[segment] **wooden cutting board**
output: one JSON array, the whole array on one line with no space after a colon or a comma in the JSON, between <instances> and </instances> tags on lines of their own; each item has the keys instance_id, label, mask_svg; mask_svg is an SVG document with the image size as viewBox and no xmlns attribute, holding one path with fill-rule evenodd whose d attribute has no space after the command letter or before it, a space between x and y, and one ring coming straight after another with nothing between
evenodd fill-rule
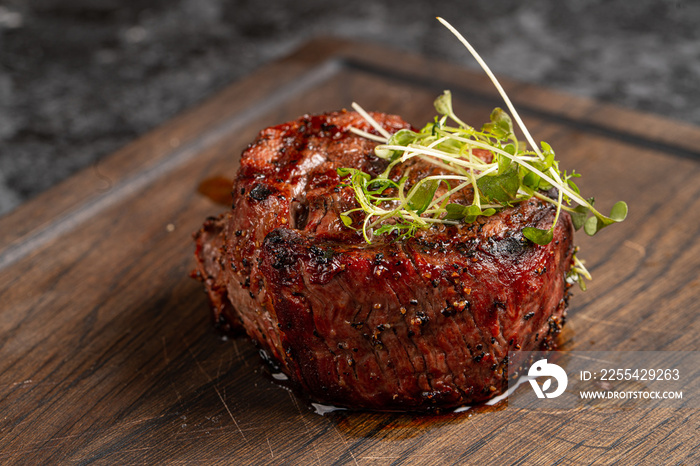
<instances>
[{"instance_id":1,"label":"wooden cutting board","mask_svg":"<svg viewBox=\"0 0 700 466\"><path fill-rule=\"evenodd\" d=\"M261 128L310 113L341 109L356 101L368 109L400 114L418 126L433 117L432 100L445 89L452 89L457 112L466 121L481 125L494 107L503 105L487 79L479 72L372 45L323 38L311 42L291 56L266 67L0 219L0 464L83 463L377 464L471 464L700 463L698 405L680 409L616 411L592 410L531 411L503 406L441 416L340 412L322 416L314 413L303 400L273 382L255 348L245 339L225 340L212 329L202 286L187 276L194 263L191 235L207 217L225 209L196 191L200 182L213 176L234 177L240 153ZM575 292L562 345L568 350L699 350L700 340L700 129L532 86L503 81L535 138L552 144L565 167L576 167L584 193L594 193L605 211L617 200L627 200L631 211L626 221L591 238L579 233L577 241L594 277L586 293Z\"/></svg>"}]
</instances>

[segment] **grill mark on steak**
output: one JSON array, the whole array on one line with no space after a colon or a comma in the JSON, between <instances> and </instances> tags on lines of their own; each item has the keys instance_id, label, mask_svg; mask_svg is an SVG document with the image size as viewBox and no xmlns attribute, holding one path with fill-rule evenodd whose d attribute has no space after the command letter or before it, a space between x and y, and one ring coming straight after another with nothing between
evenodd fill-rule
<instances>
[{"instance_id":1,"label":"grill mark on steak","mask_svg":"<svg viewBox=\"0 0 700 466\"><path fill-rule=\"evenodd\" d=\"M563 213L555 230L555 242L545 247L520 240L523 226L550 227L555 207L536 201L521 203L467 225L433 227L404 242L381 236L368 246L360 233L344 227L338 214L358 206L351 187L340 187L336 167L353 167L377 175L387 164L372 153L375 143L348 132L349 125L375 133L361 117L349 112L313 116L265 129L244 153L233 191L233 211L207 222L196 235L197 277L203 281L209 295L215 323L224 318L226 328L241 325L251 338L275 360L286 374L315 400L356 408L419 410L483 401L503 390L508 381L502 372L511 343L527 351L550 347L561 325L567 302L565 276L573 253L571 220ZM411 160L411 185L420 176L440 173L440 168L415 158ZM390 133L410 126L398 117L373 114ZM454 195L449 201L471 204L470 189ZM530 320L522 318L531 311L535 313Z\"/></svg>"}]
</instances>

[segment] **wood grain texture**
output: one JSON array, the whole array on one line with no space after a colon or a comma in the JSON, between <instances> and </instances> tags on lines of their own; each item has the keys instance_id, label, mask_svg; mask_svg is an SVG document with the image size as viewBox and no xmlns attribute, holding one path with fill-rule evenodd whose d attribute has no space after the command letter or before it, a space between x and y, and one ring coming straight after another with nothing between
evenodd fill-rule
<instances>
[{"instance_id":1,"label":"wood grain texture","mask_svg":"<svg viewBox=\"0 0 700 466\"><path fill-rule=\"evenodd\" d=\"M418 125L433 116L432 99L444 89L452 89L457 111L467 122L481 123L500 102L489 82L479 73L376 46L324 38L311 42L292 56L264 68L0 220L0 464L80 463L117 464L153 463L256 464L564 464L614 463L635 464L699 464L700 415L697 402L679 410L608 411L604 410L530 411L505 406L437 416L337 412L323 417L312 412L304 400L275 384L254 348L246 339L224 340L211 328L203 288L187 276L193 265L191 235L206 217L222 209L196 192L200 181L212 176L235 176L239 154L261 128L305 114L340 109L356 100L366 108L397 114ZM565 168L575 166L585 193L594 193L605 210L621 198L631 206L628 220L593 237L576 237L594 277L588 292L573 296L563 346L573 350L700 350L700 129L523 84L503 81L535 138L552 143Z\"/></svg>"}]
</instances>

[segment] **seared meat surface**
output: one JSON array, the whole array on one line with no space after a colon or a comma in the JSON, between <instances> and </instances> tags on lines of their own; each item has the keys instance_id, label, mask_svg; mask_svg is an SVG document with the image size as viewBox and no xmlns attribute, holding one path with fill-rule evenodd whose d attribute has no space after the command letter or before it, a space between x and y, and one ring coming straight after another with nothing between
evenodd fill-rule
<instances>
[{"instance_id":1,"label":"seared meat surface","mask_svg":"<svg viewBox=\"0 0 700 466\"><path fill-rule=\"evenodd\" d=\"M565 277L572 263L573 228L568 214L561 215L551 244L540 247L522 237L523 226L550 227L556 208L534 198L468 224L436 226L404 241L385 236L367 244L360 233L344 226L338 214L358 206L351 188L343 187L335 169L342 167L360 168L376 177L387 165L372 153L376 143L347 131L350 126L375 132L357 113L342 112L300 118L262 131L242 155L240 170L233 187L233 209L217 218L210 218L196 234L197 276L204 282L212 305L214 321L228 330L240 327L279 364L280 368L313 399L353 408L385 410L421 410L450 407L487 400L507 388L507 351L548 349L563 324L568 295ZM391 133L410 126L399 117L375 113L373 117ZM413 158L410 164L413 179L438 172L440 168ZM453 195L451 202L471 203L470 191Z\"/></svg>"}]
</instances>

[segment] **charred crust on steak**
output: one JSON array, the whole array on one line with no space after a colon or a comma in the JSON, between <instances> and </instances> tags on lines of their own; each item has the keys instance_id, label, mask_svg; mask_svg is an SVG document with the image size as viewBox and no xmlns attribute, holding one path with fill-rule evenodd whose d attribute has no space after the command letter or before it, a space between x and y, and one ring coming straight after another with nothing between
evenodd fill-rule
<instances>
[{"instance_id":1,"label":"charred crust on steak","mask_svg":"<svg viewBox=\"0 0 700 466\"><path fill-rule=\"evenodd\" d=\"M249 195L250 198L257 201L263 201L269 197L274 191L269 187L265 184L261 183L258 183L250 190Z\"/></svg>"},{"instance_id":2,"label":"charred crust on steak","mask_svg":"<svg viewBox=\"0 0 700 466\"><path fill-rule=\"evenodd\" d=\"M372 153L377 143L349 132L350 125L377 134L360 115L345 111L301 118L263 130L242 154L240 170L233 186L233 210L207 221L195 235L197 268L193 276L203 282L209 297L214 323L225 330L243 329L297 386L315 400L360 409L421 411L479 402L503 392L507 386L508 351L550 349L563 324L570 289L564 278L571 265L573 226L567 213L562 214L554 231L554 241L541 247L521 237L524 225L547 229L554 219L555 207L537 200L515 204L490 217L480 217L472 224L440 225L417 233L414 238L398 241L385 237L366 245L361 233L345 227L339 214L357 206L351 186L343 186L335 169L342 167L358 168L376 177L388 163ZM411 126L397 116L374 113L373 117L390 133ZM439 173L439 168L412 158L411 177ZM470 204L472 194L468 189L454 195L450 202Z\"/></svg>"}]
</instances>

